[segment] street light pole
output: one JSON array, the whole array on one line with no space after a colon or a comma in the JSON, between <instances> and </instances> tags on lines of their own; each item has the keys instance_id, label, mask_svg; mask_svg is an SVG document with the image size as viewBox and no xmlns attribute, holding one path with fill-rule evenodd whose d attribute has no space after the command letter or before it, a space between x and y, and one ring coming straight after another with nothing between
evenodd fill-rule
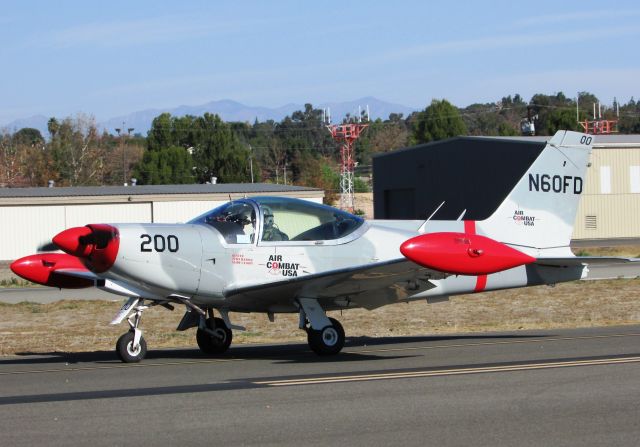
<instances>
[{"instance_id":1,"label":"street light pole","mask_svg":"<svg viewBox=\"0 0 640 447\"><path fill-rule=\"evenodd\" d=\"M122 128L117 128L115 129L118 134L120 139L120 143L122 154L123 179L123 186L127 186L127 181L126 176L127 178L126 165L126 155L124 141L125 138L130 135L134 128L127 128L125 135L124 131L126 122L122 122Z\"/></svg>"}]
</instances>

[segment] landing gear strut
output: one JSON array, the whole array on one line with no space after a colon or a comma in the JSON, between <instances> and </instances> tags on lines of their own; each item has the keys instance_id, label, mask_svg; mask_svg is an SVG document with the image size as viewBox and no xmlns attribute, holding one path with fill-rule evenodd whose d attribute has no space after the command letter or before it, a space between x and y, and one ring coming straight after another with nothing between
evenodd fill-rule
<instances>
[{"instance_id":1,"label":"landing gear strut","mask_svg":"<svg viewBox=\"0 0 640 447\"><path fill-rule=\"evenodd\" d=\"M145 357L147 350L147 346L139 326L141 320L142 312L149 307L143 304L137 305L138 299L125 303L125 307L130 304L129 308L133 305L135 313L127 319L130 326L130 330L119 338L116 344L116 353L121 360L126 363L133 363L141 361Z\"/></svg>"},{"instance_id":2,"label":"landing gear strut","mask_svg":"<svg viewBox=\"0 0 640 447\"><path fill-rule=\"evenodd\" d=\"M321 356L335 355L341 351L345 343L345 333L343 327L336 319L327 317L324 311L316 299L303 298L299 299L300 309L300 327L307 331L308 344L312 351Z\"/></svg>"}]
</instances>

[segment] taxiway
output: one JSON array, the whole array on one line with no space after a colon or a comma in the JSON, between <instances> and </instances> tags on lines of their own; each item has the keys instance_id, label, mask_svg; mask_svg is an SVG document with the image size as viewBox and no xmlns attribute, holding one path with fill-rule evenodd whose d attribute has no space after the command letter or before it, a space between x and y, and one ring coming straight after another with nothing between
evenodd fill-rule
<instances>
[{"instance_id":1,"label":"taxiway","mask_svg":"<svg viewBox=\"0 0 640 447\"><path fill-rule=\"evenodd\" d=\"M469 335L349 339L344 352L333 358L319 358L303 344L235 346L221 359L204 358L197 350L152 350L141 364L121 364L112 352L13 356L0 358L0 429L3 445L187 445L198 444L235 445L519 445L636 445L640 435L640 388L637 383L640 372L640 326Z\"/></svg>"}]
</instances>

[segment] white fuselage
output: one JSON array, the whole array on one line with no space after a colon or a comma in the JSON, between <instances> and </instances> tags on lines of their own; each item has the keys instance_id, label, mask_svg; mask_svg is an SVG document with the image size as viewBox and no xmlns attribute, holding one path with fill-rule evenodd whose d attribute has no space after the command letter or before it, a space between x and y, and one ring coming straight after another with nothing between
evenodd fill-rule
<instances>
[{"instance_id":1,"label":"white fuselage","mask_svg":"<svg viewBox=\"0 0 640 447\"><path fill-rule=\"evenodd\" d=\"M264 310L260 302L235 304L227 302L225 291L231 289L269 286L268 284L324 272L394 260L403 258L398 248L404 241L419 234L420 221L374 221L368 222L348 237L331 241L289 241L236 244L228 244L213 227L196 224L124 224L116 225L120 233L120 250L114 266L104 276L117 284L135 284L135 291L143 297L159 299L175 294L188 297L201 305L247 311ZM565 281L582 277L582 269L557 269L538 266L522 266L483 277L475 276L454 276L432 281L436 286L416 293L399 296L398 300L409 300ZM421 231L464 231L463 222L440 222L429 222ZM265 299L282 302L280 306L273 305L268 309L284 311L295 311L295 307L289 307L294 297L270 297L268 287L263 294ZM377 307L374 297L366 307ZM360 307L356 299L348 307ZM388 304L388 300L379 304Z\"/></svg>"}]
</instances>

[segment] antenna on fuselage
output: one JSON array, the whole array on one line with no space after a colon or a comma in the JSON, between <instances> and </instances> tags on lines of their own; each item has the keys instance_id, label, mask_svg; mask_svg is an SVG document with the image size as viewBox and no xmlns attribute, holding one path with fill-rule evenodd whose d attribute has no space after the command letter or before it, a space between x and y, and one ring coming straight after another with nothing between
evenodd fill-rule
<instances>
[{"instance_id":1,"label":"antenna on fuselage","mask_svg":"<svg viewBox=\"0 0 640 447\"><path fill-rule=\"evenodd\" d=\"M424 231L426 225L440 209L445 203L447 201L443 201L431 214L426 220L420 227L418 230L420 233Z\"/></svg>"},{"instance_id":2,"label":"antenna on fuselage","mask_svg":"<svg viewBox=\"0 0 640 447\"><path fill-rule=\"evenodd\" d=\"M443 201L432 213L427 219L425 223L431 220L432 218L439 210L445 203L447 201Z\"/></svg>"}]
</instances>

